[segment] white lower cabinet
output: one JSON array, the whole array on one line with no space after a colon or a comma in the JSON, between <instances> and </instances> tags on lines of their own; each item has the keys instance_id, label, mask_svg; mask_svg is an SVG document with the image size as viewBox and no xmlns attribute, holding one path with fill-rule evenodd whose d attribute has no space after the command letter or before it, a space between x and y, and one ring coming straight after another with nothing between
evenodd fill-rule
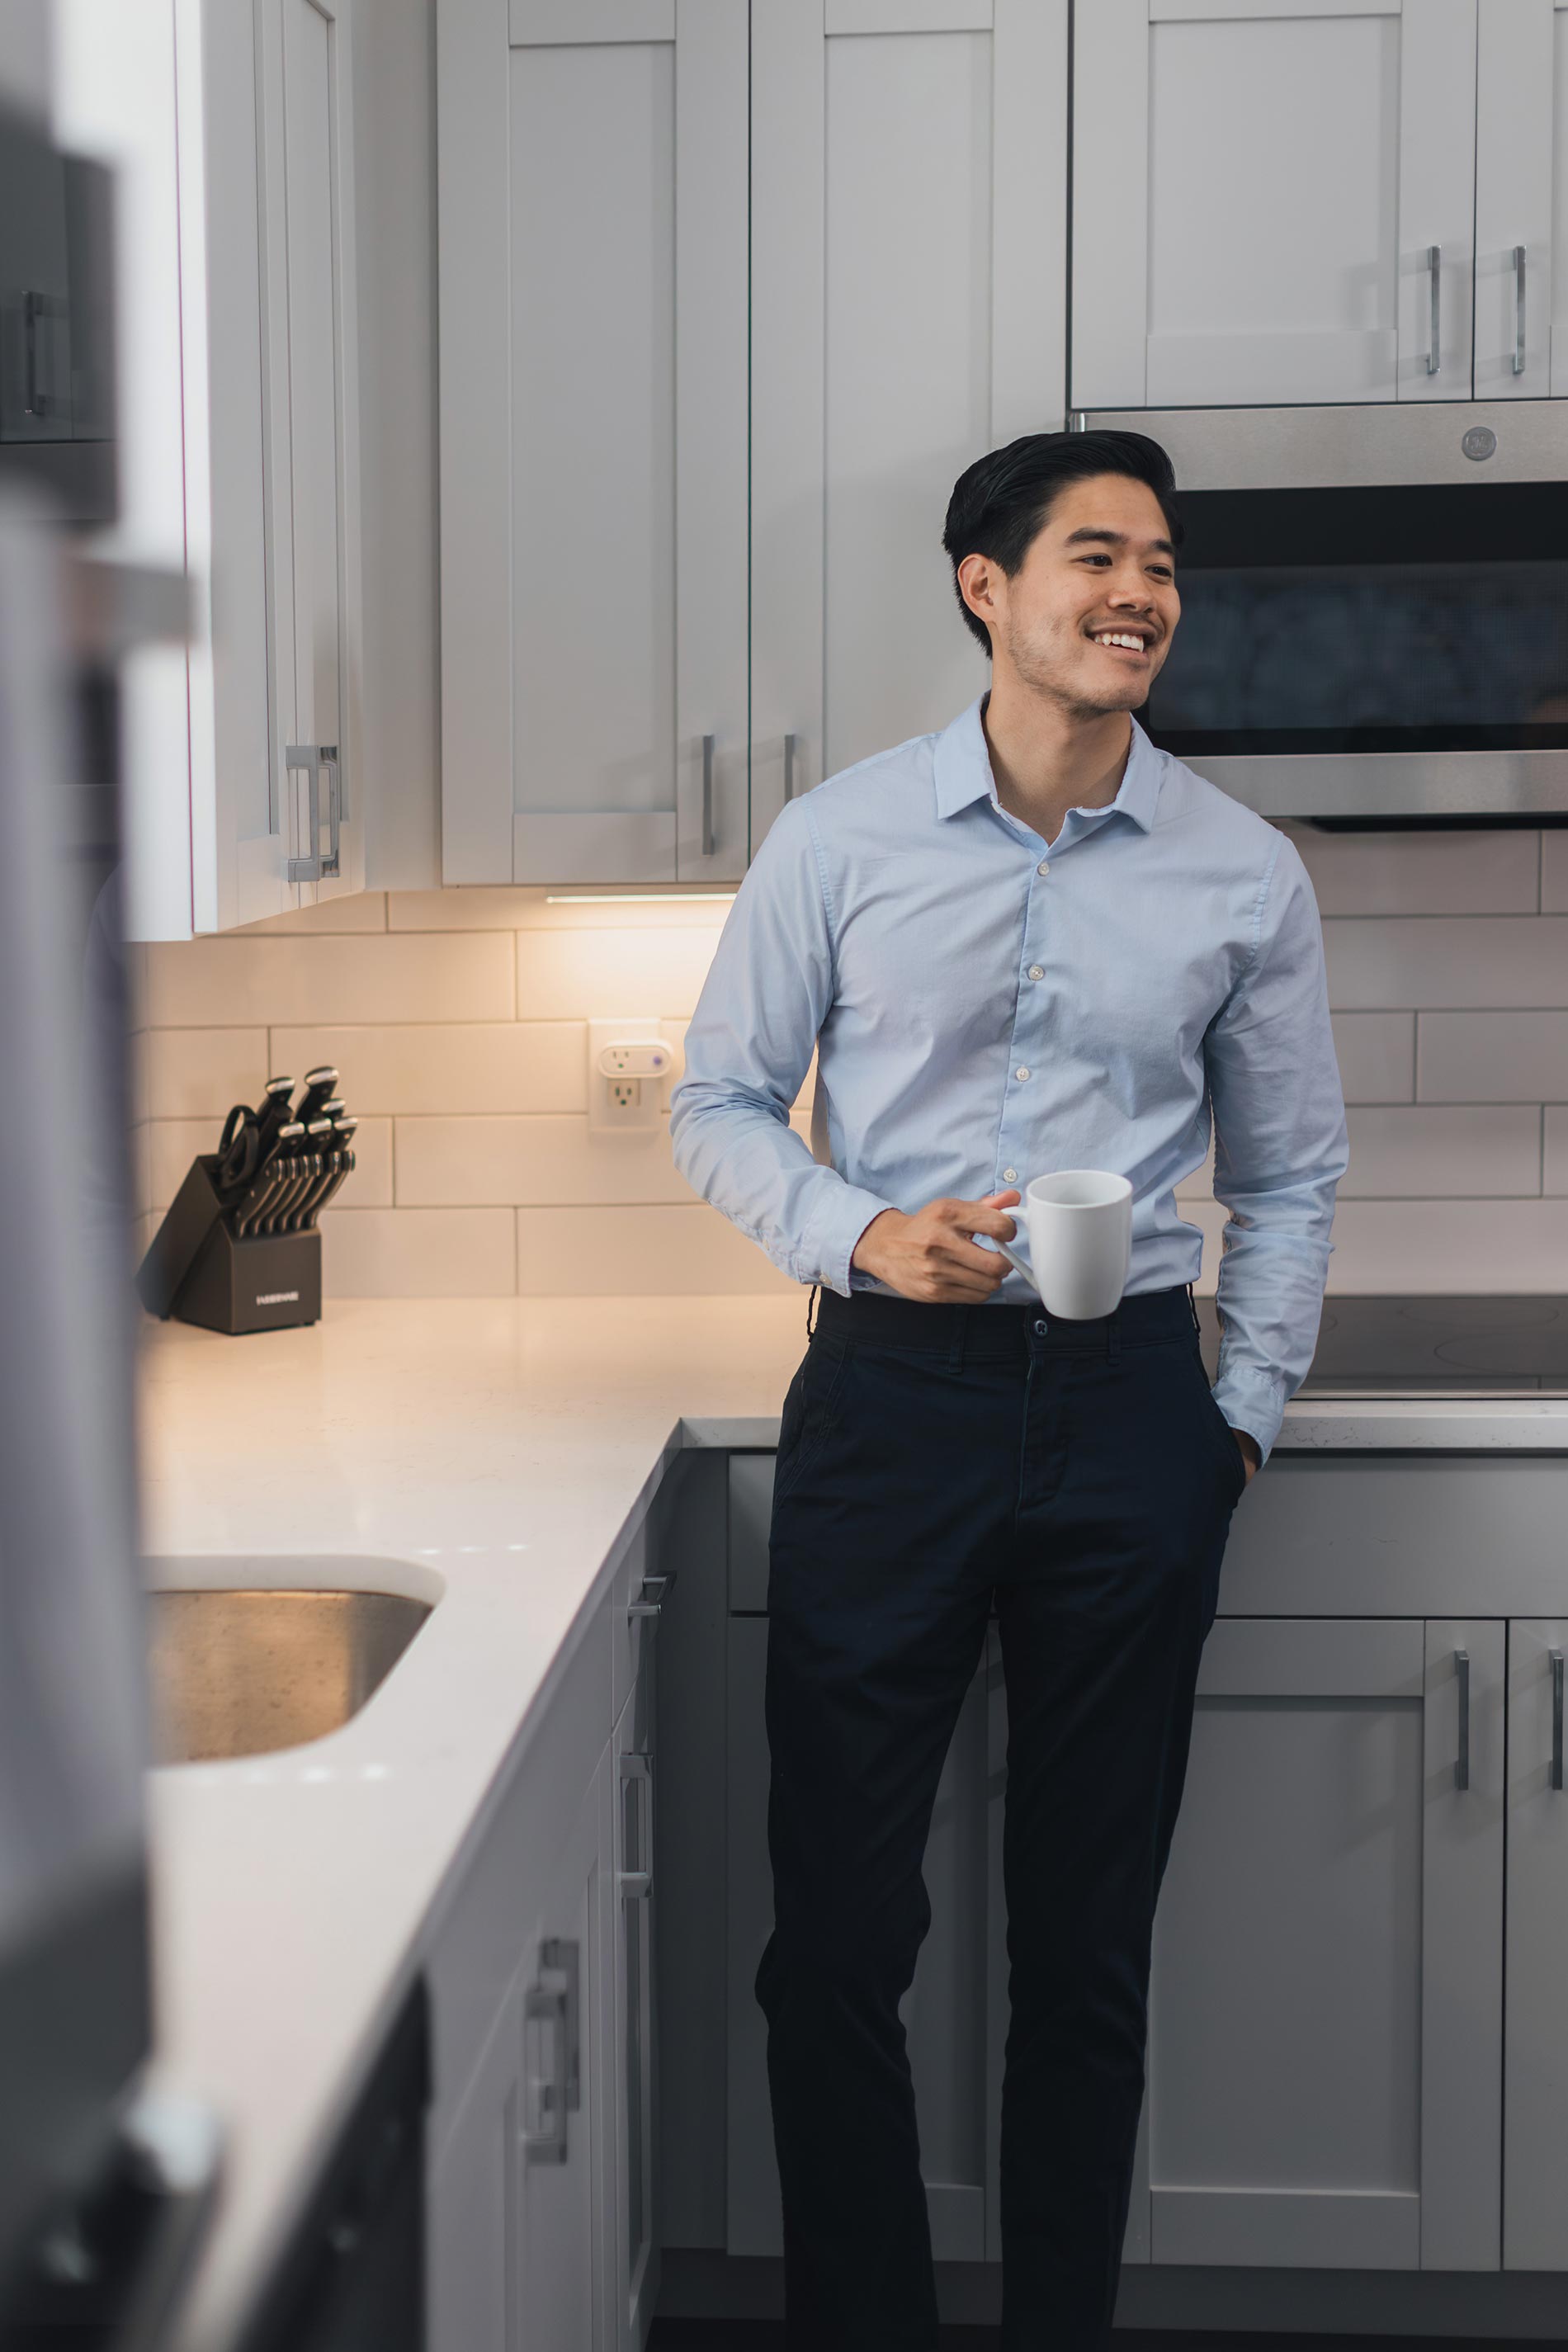
<instances>
[{"instance_id":1,"label":"white lower cabinet","mask_svg":"<svg viewBox=\"0 0 1568 2352\"><path fill-rule=\"evenodd\" d=\"M1148 2230L1152 2263L1366 2269L1496 2270L1501 2127L1504 1627L1500 1620L1233 1619L1215 1622L1203 1660L1186 1789L1156 1919L1148 2056Z\"/></svg>"},{"instance_id":2,"label":"white lower cabinet","mask_svg":"<svg viewBox=\"0 0 1568 2352\"><path fill-rule=\"evenodd\" d=\"M1568 1953L1568 1799L1563 1765L1563 1685L1568 1619L1515 1620L1509 1625L1508 1870L1503 2263L1508 2271L1568 2271L1568 2042L1563 2031L1563 1970Z\"/></svg>"},{"instance_id":3,"label":"white lower cabinet","mask_svg":"<svg viewBox=\"0 0 1568 2352\"><path fill-rule=\"evenodd\" d=\"M606 1748L552 1866L538 1878L521 1967L501 2004L430 2183L430 2342L433 2352L614 2352L618 2343L608 2285L613 2272L614 2210L616 1969L612 1868L614 1758Z\"/></svg>"}]
</instances>

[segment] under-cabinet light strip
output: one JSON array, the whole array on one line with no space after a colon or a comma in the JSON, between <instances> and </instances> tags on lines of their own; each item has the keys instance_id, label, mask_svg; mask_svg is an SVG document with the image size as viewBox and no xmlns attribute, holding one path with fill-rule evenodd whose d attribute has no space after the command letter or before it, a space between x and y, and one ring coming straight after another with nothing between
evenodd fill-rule
<instances>
[{"instance_id":1,"label":"under-cabinet light strip","mask_svg":"<svg viewBox=\"0 0 1568 2352\"><path fill-rule=\"evenodd\" d=\"M730 902L737 895L732 892L651 892L547 894L545 904L592 903L596 904L656 903L684 901L703 901Z\"/></svg>"}]
</instances>

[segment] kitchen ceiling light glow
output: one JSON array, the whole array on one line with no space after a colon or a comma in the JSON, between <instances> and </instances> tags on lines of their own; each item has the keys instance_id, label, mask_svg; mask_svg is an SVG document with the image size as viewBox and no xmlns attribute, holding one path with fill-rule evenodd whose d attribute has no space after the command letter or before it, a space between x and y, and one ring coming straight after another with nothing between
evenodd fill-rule
<instances>
[{"instance_id":1,"label":"kitchen ceiling light glow","mask_svg":"<svg viewBox=\"0 0 1568 2352\"><path fill-rule=\"evenodd\" d=\"M669 902L696 900L729 902L734 898L734 892L668 891L665 892L649 892L547 894L545 904L585 903L603 904Z\"/></svg>"}]
</instances>

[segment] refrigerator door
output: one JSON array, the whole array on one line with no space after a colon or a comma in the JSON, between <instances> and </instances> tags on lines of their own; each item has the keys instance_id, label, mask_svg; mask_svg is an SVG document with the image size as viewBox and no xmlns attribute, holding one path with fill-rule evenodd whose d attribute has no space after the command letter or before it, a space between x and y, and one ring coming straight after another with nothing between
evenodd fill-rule
<instances>
[{"instance_id":1,"label":"refrigerator door","mask_svg":"<svg viewBox=\"0 0 1568 2352\"><path fill-rule=\"evenodd\" d=\"M23 492L0 488L0 2305L48 2217L78 2194L104 2163L150 2034L142 1775L147 1747L133 1500L130 1206L126 1173L124 966L118 933L113 766L95 774L79 662L68 643L65 539Z\"/></svg>"}]
</instances>

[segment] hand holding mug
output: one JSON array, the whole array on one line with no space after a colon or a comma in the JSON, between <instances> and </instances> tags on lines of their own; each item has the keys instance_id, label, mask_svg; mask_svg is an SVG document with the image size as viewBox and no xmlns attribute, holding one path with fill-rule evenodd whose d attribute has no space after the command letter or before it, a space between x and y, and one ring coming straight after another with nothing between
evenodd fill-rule
<instances>
[{"instance_id":1,"label":"hand holding mug","mask_svg":"<svg viewBox=\"0 0 1568 2352\"><path fill-rule=\"evenodd\" d=\"M973 1201L942 1197L910 1215L890 1207L871 1220L852 1252L851 1265L868 1273L905 1297L932 1303L981 1304L990 1299L1008 1272L1008 1261L1000 1249L981 1248L972 1236L983 1234L1004 1244L1015 1238L1015 1221L1005 1211L1022 1198L1015 1188Z\"/></svg>"}]
</instances>

